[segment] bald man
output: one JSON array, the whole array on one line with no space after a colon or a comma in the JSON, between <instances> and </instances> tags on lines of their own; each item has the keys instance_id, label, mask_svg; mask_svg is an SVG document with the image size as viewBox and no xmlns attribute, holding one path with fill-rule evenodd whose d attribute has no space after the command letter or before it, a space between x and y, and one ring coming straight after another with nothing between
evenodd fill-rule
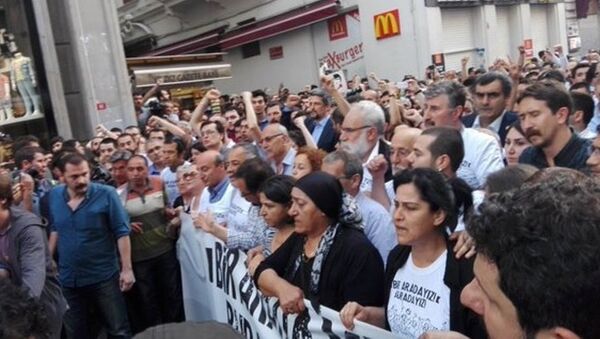
<instances>
[{"instance_id":1,"label":"bald man","mask_svg":"<svg viewBox=\"0 0 600 339\"><path fill-rule=\"evenodd\" d=\"M201 179L205 182L206 186L201 195L200 206L200 212L205 213L210 210L216 222L225 226L229 211L231 200L235 189L231 184L225 168L225 162L223 157L220 152L212 150L208 150L196 156L195 161L196 166L200 174Z\"/></svg>"}]
</instances>

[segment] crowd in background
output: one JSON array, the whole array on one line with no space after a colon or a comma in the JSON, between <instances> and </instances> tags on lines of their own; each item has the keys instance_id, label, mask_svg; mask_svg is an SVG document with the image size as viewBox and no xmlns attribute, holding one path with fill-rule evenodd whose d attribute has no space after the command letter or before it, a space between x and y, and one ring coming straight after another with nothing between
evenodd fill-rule
<instances>
[{"instance_id":1,"label":"crowd in background","mask_svg":"<svg viewBox=\"0 0 600 339\"><path fill-rule=\"evenodd\" d=\"M517 338L521 337L600 338L598 302L600 298L600 182L600 66L600 54L594 49L579 59L565 55L560 47L527 59L521 46L517 62L498 58L488 69L469 68L469 58L462 59L462 69L441 72L432 64L422 76L407 75L402 79L356 76L342 87L331 74L321 74L319 83L294 92L282 86L273 94L263 89L228 95L210 87L196 107L182 107L159 82L148 93L133 93L137 125L109 128L99 125L90 140L65 140L59 135L46 142L32 135L16 137L12 145L15 163L3 165L0 180L0 287L0 338L95 338L102 331L110 338L127 338L155 325L185 321L185 293L203 294L201 290L182 288L182 277L194 267L179 262L176 243L181 234L182 214L191 216L196 231L212 234L228 247L248 252L248 273L264 295L276 297L284 313L305 313L304 298L339 311L342 323L351 330L356 319L384 328L403 338Z\"/></svg>"}]
</instances>

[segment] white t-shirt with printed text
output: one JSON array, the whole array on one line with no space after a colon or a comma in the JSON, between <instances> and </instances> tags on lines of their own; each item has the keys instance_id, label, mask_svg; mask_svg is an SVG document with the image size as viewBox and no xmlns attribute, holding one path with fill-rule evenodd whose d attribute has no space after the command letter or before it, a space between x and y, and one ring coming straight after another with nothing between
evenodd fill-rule
<instances>
[{"instance_id":1,"label":"white t-shirt with printed text","mask_svg":"<svg viewBox=\"0 0 600 339\"><path fill-rule=\"evenodd\" d=\"M447 251L444 251L432 264L425 268L416 267L410 254L406 264L396 272L392 285L387 308L387 315L391 330L394 334L398 334L402 338L417 338L424 333L432 331L450 331L450 288L445 285L443 280L446 268Z\"/></svg>"}]
</instances>

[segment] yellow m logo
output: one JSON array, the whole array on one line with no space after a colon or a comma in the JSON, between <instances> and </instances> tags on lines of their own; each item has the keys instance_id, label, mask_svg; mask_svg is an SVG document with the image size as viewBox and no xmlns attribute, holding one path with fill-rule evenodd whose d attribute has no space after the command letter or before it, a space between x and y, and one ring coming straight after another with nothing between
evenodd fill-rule
<instances>
[{"instance_id":1,"label":"yellow m logo","mask_svg":"<svg viewBox=\"0 0 600 339\"><path fill-rule=\"evenodd\" d=\"M391 11L379 14L374 17L375 25L375 31L376 39L381 39L389 37L400 34L400 30L399 15L398 10Z\"/></svg>"}]
</instances>

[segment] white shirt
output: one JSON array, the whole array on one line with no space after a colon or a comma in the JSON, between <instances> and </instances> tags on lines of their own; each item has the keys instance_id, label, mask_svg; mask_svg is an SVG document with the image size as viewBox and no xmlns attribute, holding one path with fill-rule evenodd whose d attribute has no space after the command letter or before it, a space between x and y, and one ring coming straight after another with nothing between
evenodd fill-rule
<instances>
[{"instance_id":1,"label":"white shirt","mask_svg":"<svg viewBox=\"0 0 600 339\"><path fill-rule=\"evenodd\" d=\"M388 302L387 317L392 332L402 338L417 338L428 331L450 331L450 288L444 284L443 278L446 268L447 251L443 252L432 264L425 268L416 267L410 254L405 265L396 272L393 282Z\"/></svg>"},{"instance_id":2,"label":"white shirt","mask_svg":"<svg viewBox=\"0 0 600 339\"><path fill-rule=\"evenodd\" d=\"M491 123L489 124L487 128L493 131L497 134L499 134L500 129L502 121L503 118L506 113L506 111L505 111ZM473 123L472 128L481 128L480 119L479 115L477 115Z\"/></svg>"},{"instance_id":3,"label":"white shirt","mask_svg":"<svg viewBox=\"0 0 600 339\"><path fill-rule=\"evenodd\" d=\"M488 175L504 167L501 148L497 140L491 136L471 128L466 128L462 127L461 134L463 139L464 147L464 158L457 172L457 176L465 181L474 189L482 188L485 184L486 179Z\"/></svg>"},{"instance_id":4,"label":"white shirt","mask_svg":"<svg viewBox=\"0 0 600 339\"><path fill-rule=\"evenodd\" d=\"M361 192L360 192L354 197L362 215L364 224L364 232L367 237L380 253L384 263L387 263L387 258L389 253L397 244L397 239L394 225L393 224L391 216L385 208L378 203Z\"/></svg>"},{"instance_id":5,"label":"white shirt","mask_svg":"<svg viewBox=\"0 0 600 339\"><path fill-rule=\"evenodd\" d=\"M167 195L168 205L170 207L172 207L175 200L180 194L177 185L177 177L176 172L171 171L170 166L168 166L161 171L160 177L164 184L165 190ZM185 161L182 165L185 164L189 165L189 162Z\"/></svg>"},{"instance_id":6,"label":"white shirt","mask_svg":"<svg viewBox=\"0 0 600 339\"><path fill-rule=\"evenodd\" d=\"M373 180L372 176L370 172L367 168L367 164L380 153L378 153L379 151L380 141L378 140L371 152L367 160L363 165L363 176L360 187L360 192L371 192L372 190L372 184Z\"/></svg>"},{"instance_id":7,"label":"white shirt","mask_svg":"<svg viewBox=\"0 0 600 339\"><path fill-rule=\"evenodd\" d=\"M243 231L247 231L251 226L248 221L249 219L249 213L251 205L252 204L242 197L240 192L238 189L234 189L228 215L227 216L227 228L242 232Z\"/></svg>"},{"instance_id":8,"label":"white shirt","mask_svg":"<svg viewBox=\"0 0 600 339\"><path fill-rule=\"evenodd\" d=\"M211 212L216 223L222 225L226 225L229 211L233 195L235 188L229 182L226 190L221 199L216 202L212 203L210 201L210 194L209 187L205 187L201 194L200 201L199 212L202 213Z\"/></svg>"}]
</instances>

